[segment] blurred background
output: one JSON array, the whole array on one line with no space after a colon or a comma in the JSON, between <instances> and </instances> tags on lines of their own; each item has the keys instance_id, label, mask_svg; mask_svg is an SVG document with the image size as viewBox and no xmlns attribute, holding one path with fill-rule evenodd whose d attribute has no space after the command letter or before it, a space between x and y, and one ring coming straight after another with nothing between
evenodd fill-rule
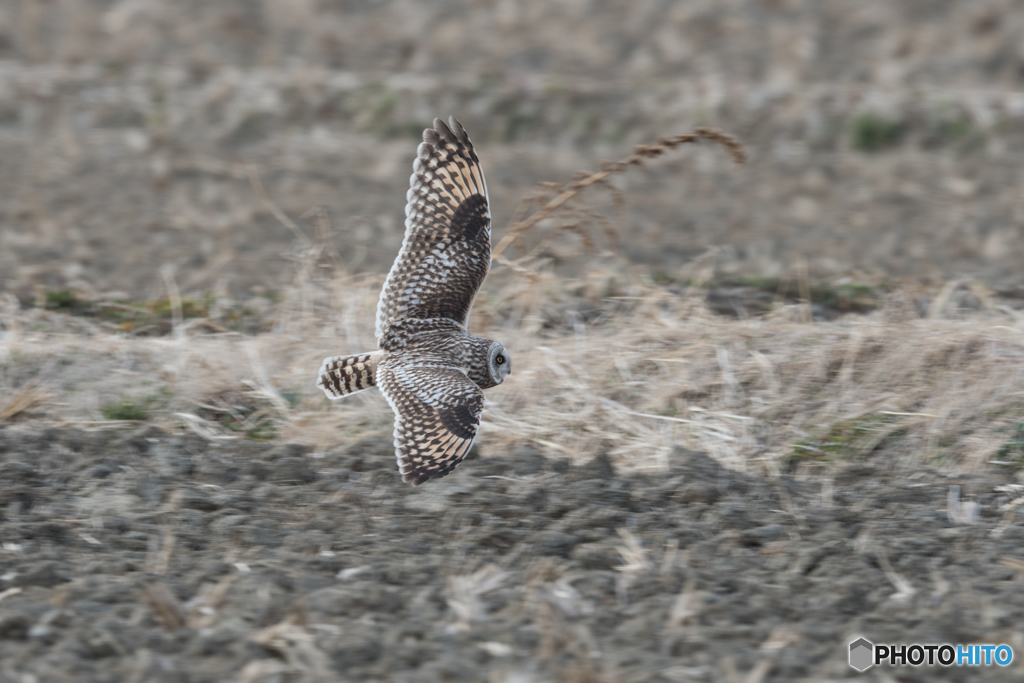
<instances>
[{"instance_id":1,"label":"blurred background","mask_svg":"<svg viewBox=\"0 0 1024 683\"><path fill-rule=\"evenodd\" d=\"M697 258L709 259L715 279L787 278L796 268L813 279L974 279L1011 298L1024 289L1024 1L859 0L701 0L639 3L628 0L448 0L439 2L314 0L6 0L0 8L0 290L29 307L62 290L83 298L147 300L166 296L166 265L185 296L214 292L223 299L270 297L293 270L297 231L331 246L347 270L384 273L402 240L405 190L417 139L434 116L458 116L474 138L488 177L498 240L522 197L540 181L567 181L574 173L629 154L634 145L706 125L734 134L745 142L751 160L741 169L711 145L676 153L616 181L625 202L606 211L620 237L620 254L639 272L672 280ZM567 240L548 248L551 262L571 264L580 244ZM267 209L272 204L297 223L291 228Z\"/></svg>"}]
</instances>

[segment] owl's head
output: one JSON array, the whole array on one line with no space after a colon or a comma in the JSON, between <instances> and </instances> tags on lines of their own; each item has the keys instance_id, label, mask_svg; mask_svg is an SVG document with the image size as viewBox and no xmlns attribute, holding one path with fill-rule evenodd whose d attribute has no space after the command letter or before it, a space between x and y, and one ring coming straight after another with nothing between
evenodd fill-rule
<instances>
[{"instance_id":1,"label":"owl's head","mask_svg":"<svg viewBox=\"0 0 1024 683\"><path fill-rule=\"evenodd\" d=\"M488 362L488 369L492 379L495 384L500 384L511 373L511 360L509 352L498 342L494 342L490 348Z\"/></svg>"}]
</instances>

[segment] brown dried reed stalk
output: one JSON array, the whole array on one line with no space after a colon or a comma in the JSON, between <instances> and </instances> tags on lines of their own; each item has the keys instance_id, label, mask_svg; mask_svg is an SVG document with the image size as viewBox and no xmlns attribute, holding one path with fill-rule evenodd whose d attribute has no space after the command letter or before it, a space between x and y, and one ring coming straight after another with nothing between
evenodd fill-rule
<instances>
[{"instance_id":1,"label":"brown dried reed stalk","mask_svg":"<svg viewBox=\"0 0 1024 683\"><path fill-rule=\"evenodd\" d=\"M25 413L37 407L45 405L51 401L53 397L52 393L46 388L38 386L35 381L29 381L18 389L0 411L0 422L12 420L20 414Z\"/></svg>"},{"instance_id":2,"label":"brown dried reed stalk","mask_svg":"<svg viewBox=\"0 0 1024 683\"><path fill-rule=\"evenodd\" d=\"M511 224L505 235L493 250L494 260L518 270L515 265L501 257L505 250L519 239L522 234L545 219L572 213L578 214L579 209L568 212L570 201L587 188L594 185L602 185L610 189L617 203L621 203L621 196L608 182L608 177L623 173L631 167L639 167L647 160L656 158L680 146L707 140L722 146L737 164L744 164L747 156L739 139L714 129L700 127L691 132L668 137L661 137L656 144L635 146L633 154L618 161L604 163L599 171L581 173L568 185L547 182L540 185L538 193L533 197L527 198L526 202L539 201L553 191L560 193L542 205L530 215ZM585 237L577 221L569 220L558 226L560 230L570 231L582 236L585 244L589 244L589 237Z\"/></svg>"}]
</instances>

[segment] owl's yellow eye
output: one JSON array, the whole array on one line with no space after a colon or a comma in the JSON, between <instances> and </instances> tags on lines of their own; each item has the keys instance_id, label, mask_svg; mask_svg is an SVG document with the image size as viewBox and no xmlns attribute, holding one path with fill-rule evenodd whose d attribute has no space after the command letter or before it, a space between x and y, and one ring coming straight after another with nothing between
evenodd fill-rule
<instances>
[{"instance_id":1,"label":"owl's yellow eye","mask_svg":"<svg viewBox=\"0 0 1024 683\"><path fill-rule=\"evenodd\" d=\"M502 364L506 361L503 355L500 355L496 356L495 361L498 364Z\"/></svg>"}]
</instances>

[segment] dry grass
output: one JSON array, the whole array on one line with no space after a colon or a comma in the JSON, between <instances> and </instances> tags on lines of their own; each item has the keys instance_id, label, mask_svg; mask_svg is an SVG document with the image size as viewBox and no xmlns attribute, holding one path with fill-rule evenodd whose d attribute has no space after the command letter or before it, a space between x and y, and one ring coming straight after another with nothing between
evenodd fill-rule
<instances>
[{"instance_id":1,"label":"dry grass","mask_svg":"<svg viewBox=\"0 0 1024 683\"><path fill-rule=\"evenodd\" d=\"M0 410L0 422L9 421L33 409L44 405L52 398L49 391L38 387L30 381L15 391L8 401Z\"/></svg>"},{"instance_id":2,"label":"dry grass","mask_svg":"<svg viewBox=\"0 0 1024 683\"><path fill-rule=\"evenodd\" d=\"M1024 323L1006 314L985 311L964 319L922 318L893 321L883 311L827 323L804 323L797 307L783 307L767 317L736 321L708 312L698 288L682 296L640 281L620 288L630 298L610 302L603 295L609 273L596 272L568 288L549 273L540 272L529 287L517 280L480 298L473 313L472 330L501 340L514 355L515 371L503 386L489 392L480 449L493 457L518 443L532 443L552 455L584 459L607 451L617 464L632 468L662 467L674 445L705 450L730 467L780 469L794 463L859 457L879 448L911 461L941 460L971 470L1000 457L1024 411ZM341 275L287 294L272 332L249 337L233 334L134 339L97 330L91 335L49 331L60 326L57 314L36 310L11 314L20 323L0 341L0 400L12 414L24 404L26 381L34 381L32 396L53 395L58 403L35 405L45 421L99 428L121 424L101 419L100 406L119 400L155 401L151 419L169 429L203 429L207 436L235 436L216 421L204 421L194 413L228 392L257 405L276 422L278 438L311 443L324 450L372 434L389 435L391 414L383 399L372 390L338 403L327 402L312 382L322 356L373 349L373 314L381 280ZM588 302L610 311L597 326L572 318L567 302ZM560 307L569 311L569 325L545 330L545 323Z\"/></svg>"},{"instance_id":3,"label":"dry grass","mask_svg":"<svg viewBox=\"0 0 1024 683\"><path fill-rule=\"evenodd\" d=\"M742 153L733 139L712 131L666 139L596 173L580 174L570 185L548 185L532 198L538 209L517 220L495 248L501 260L474 307L470 330L501 340L514 356L514 372L504 385L488 392L480 450L495 458L518 443L531 443L552 455L584 460L604 451L624 468L663 468L672 449L680 445L705 451L731 468L777 471L863 457L879 450L912 463L931 461L970 470L1000 459L1018 467L1024 445L1012 445L1024 415L1024 324L1017 311L995 305L982 284L968 281L935 287L927 318L918 317L911 302L925 291L924 285L906 284L880 310L827 323L811 321L806 306L777 306L765 317L736 320L710 313L703 289L661 286L606 253L574 280L559 278L536 246L512 262L500 253L530 230L550 248L609 227L575 196L588 185L607 186L608 177L681 144L705 138L723 145L739 161ZM18 413L30 386L33 397L51 396L56 403L32 406L46 412L45 422L120 429L123 423L103 419L101 407L113 401L144 403L151 420L170 430L193 430L212 438L277 438L311 444L320 450L391 432L391 411L375 390L333 404L313 386L314 374L323 356L373 349L373 316L382 276L349 274L327 246L331 232L317 216L317 241L304 237L296 249L294 278L266 314L273 329L261 334L203 333L218 325L184 325L172 272L164 273L176 323L170 337L129 338L86 320L41 309L19 310L10 302L0 322L0 404ZM950 305L956 291L968 289L982 305L966 314ZM280 211L263 195L268 210Z\"/></svg>"},{"instance_id":4,"label":"dry grass","mask_svg":"<svg viewBox=\"0 0 1024 683\"><path fill-rule=\"evenodd\" d=\"M618 161L606 163L596 172L580 172L574 180L566 186L556 183L543 183L538 191L525 198L516 213L527 212L533 203L538 207L527 216L513 222L493 250L493 258L500 263L514 265L501 257L506 249L519 241L525 233L547 220L557 226L557 231L566 231L579 234L583 247L592 252L593 242L584 226L591 220L600 216L584 209L574 202L580 193L592 186L604 187L613 193L620 205L621 201L616 188L609 182L613 176L624 173L632 167L639 167L647 160L655 159L680 146L707 140L722 146L737 164L746 162L746 155L741 143L734 137L710 128L697 128L694 132L662 138L654 145L637 145L632 155ZM609 240L614 243L618 241L618 237L606 222ZM534 257L539 250L535 249L520 260Z\"/></svg>"}]
</instances>

